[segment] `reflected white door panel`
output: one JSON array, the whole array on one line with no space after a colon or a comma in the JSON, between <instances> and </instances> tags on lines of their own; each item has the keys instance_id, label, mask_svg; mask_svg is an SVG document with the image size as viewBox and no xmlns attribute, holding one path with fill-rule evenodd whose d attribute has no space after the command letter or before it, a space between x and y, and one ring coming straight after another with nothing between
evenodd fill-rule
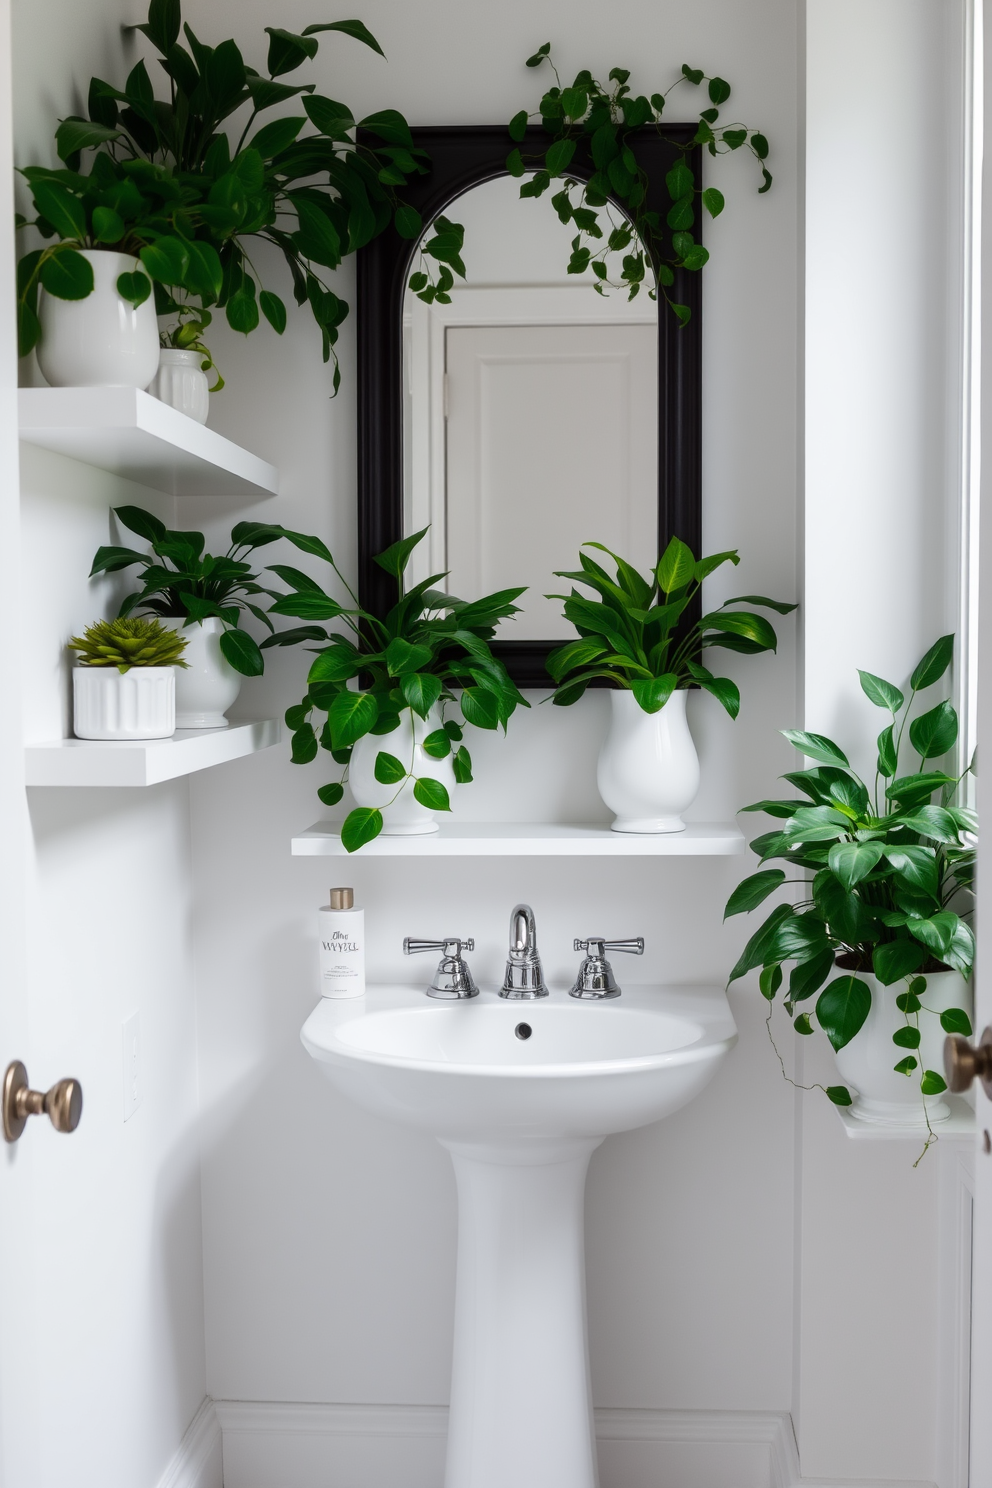
<instances>
[{"instance_id":1,"label":"reflected white door panel","mask_svg":"<svg viewBox=\"0 0 992 1488\"><path fill-rule=\"evenodd\" d=\"M657 330L655 325L633 324L449 326L446 332L447 395L445 504L446 554L450 591L468 597L524 583L529 589L512 630L513 639L565 639L574 633L560 615L560 602L543 598L547 591L563 590L553 571L578 567L578 545L595 538L647 571L657 550Z\"/></svg>"}]
</instances>

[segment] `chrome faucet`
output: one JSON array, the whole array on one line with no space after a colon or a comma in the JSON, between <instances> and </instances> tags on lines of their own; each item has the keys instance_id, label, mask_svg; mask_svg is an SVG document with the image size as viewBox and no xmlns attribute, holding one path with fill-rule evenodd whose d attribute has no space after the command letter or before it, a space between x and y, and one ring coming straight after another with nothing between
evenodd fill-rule
<instances>
[{"instance_id":1,"label":"chrome faucet","mask_svg":"<svg viewBox=\"0 0 992 1488\"><path fill-rule=\"evenodd\" d=\"M517 1000L542 998L549 995L537 949L536 925L533 911L529 905L517 904L511 913L509 936L509 952L503 985L498 994L503 998Z\"/></svg>"},{"instance_id":2,"label":"chrome faucet","mask_svg":"<svg viewBox=\"0 0 992 1488\"><path fill-rule=\"evenodd\" d=\"M463 939L451 937L435 941L406 936L403 945L404 953L408 955L429 951L442 951L443 954L433 980L427 991L427 996L442 999L468 999L477 996L479 991L469 967L462 955L463 950L474 951L475 945L474 939Z\"/></svg>"}]
</instances>

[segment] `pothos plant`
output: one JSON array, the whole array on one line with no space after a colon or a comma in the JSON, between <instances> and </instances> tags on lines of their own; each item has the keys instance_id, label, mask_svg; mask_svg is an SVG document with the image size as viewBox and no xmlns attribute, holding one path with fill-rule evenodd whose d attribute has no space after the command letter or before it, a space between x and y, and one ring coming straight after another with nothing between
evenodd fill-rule
<instances>
[{"instance_id":1,"label":"pothos plant","mask_svg":"<svg viewBox=\"0 0 992 1488\"><path fill-rule=\"evenodd\" d=\"M740 692L733 680L714 676L699 660L702 649L722 647L749 655L777 649L777 634L768 620L752 611L727 608L739 604L755 604L787 615L796 605L752 594L729 600L681 629L680 621L699 591L703 580L725 563L740 563L736 549L696 560L689 546L676 537L671 540L653 571L645 578L633 566L596 541L582 545L606 553L616 569L613 575L582 550L579 571L559 571L555 574L592 590L597 597L592 599L573 587L568 595L546 595L563 601L563 614L579 632L579 638L551 652L545 665L555 682L553 702L564 707L577 701L594 680L631 690L644 712L657 713L677 688L686 688L695 683L715 696L733 719L740 709Z\"/></svg>"},{"instance_id":2,"label":"pothos plant","mask_svg":"<svg viewBox=\"0 0 992 1488\"><path fill-rule=\"evenodd\" d=\"M93 289L92 270L79 248L111 248L139 257L142 269L117 281L120 294L137 306L155 289L157 313L177 315L182 304L223 308L232 329L248 334L265 318L278 334L286 328L286 305L277 293L264 287L252 245L260 241L273 245L286 260L297 304L309 306L322 335L324 361L334 358L334 391L340 382L334 344L349 307L327 283L327 273L392 224L403 237L417 239L423 227L418 211L399 197L398 188L426 169L427 156L415 147L404 116L389 108L356 121L348 105L316 92L316 84L282 81L316 56L320 32L340 32L384 56L377 40L359 19L314 23L299 34L269 26L265 75L248 63L233 38L207 45L182 20L179 0L151 0L147 21L136 27L152 43L167 84L161 97L142 59L134 66L122 88L93 77L88 91L88 118L70 115L57 127L56 144L63 168L23 170L38 215L31 224L54 243L25 255L19 268L20 352L29 351L41 335L36 310L39 282L54 296L82 299ZM260 117L295 100L303 110L260 123ZM90 169L82 171L82 156L91 150Z\"/></svg>"},{"instance_id":3,"label":"pothos plant","mask_svg":"<svg viewBox=\"0 0 992 1488\"><path fill-rule=\"evenodd\" d=\"M335 631L312 623L268 637L262 648L322 641L309 672L307 693L284 717L292 733L292 762L307 764L324 748L341 768L340 779L318 789L318 798L331 807L342 800L353 748L366 734L387 739L399 728L402 714L411 712L426 721L436 707L438 724L422 742L427 756L437 759L451 757L456 782L472 780L470 753L462 741L464 722L489 730L504 728L518 705L529 706L489 647L500 621L515 614L522 588L511 588L468 603L433 587L447 575L436 574L407 589L403 577L412 552L428 531L424 529L392 545L374 561L397 581L398 599L383 620L362 609L327 548L314 538L314 550L328 563L351 603L341 604L307 575L281 564L270 567L293 590L273 603L270 612L313 621L336 621ZM412 782L415 800L431 810L450 810L448 792L441 782L414 774L413 761L402 759L384 744L376 757L375 779L383 785L396 787L396 797ZM359 805L346 816L340 836L350 853L379 835L384 823L380 809ZM448 708L459 708L461 717L444 717ZM314 725L314 714L326 714L323 724Z\"/></svg>"},{"instance_id":4,"label":"pothos plant","mask_svg":"<svg viewBox=\"0 0 992 1488\"><path fill-rule=\"evenodd\" d=\"M760 967L759 988L771 1004L784 985L783 967L791 963L783 1002L798 1034L811 1035L819 1025L835 1051L844 1048L866 1023L874 993L864 974L871 973L905 1018L893 1037L893 1070L918 1081L922 1096L937 1095L947 1088L941 1074L920 1064L921 1017L934 1016L925 1006L926 976L951 968L969 976L975 956L975 938L969 924L977 829L976 813L955 802L963 779L934 765L953 749L959 732L956 711L947 699L911 719L917 694L936 684L951 665L954 637L947 634L933 645L911 674L908 698L897 686L863 670L859 674L864 694L891 718L879 735L873 785L864 783L838 745L822 735L786 729L783 735L816 765L783 776L802 796L758 802L744 809L780 818L780 826L750 843L763 865L778 858L792 869L765 867L744 880L729 898L725 916L752 911L783 885L799 885L799 898L776 906L747 944L729 978L731 982ZM945 1032L971 1034L971 1022L965 1009L953 1008L939 1014ZM821 1087L835 1104L848 1106L853 1098L845 1086ZM916 766L901 774L903 746L917 756Z\"/></svg>"},{"instance_id":5,"label":"pothos plant","mask_svg":"<svg viewBox=\"0 0 992 1488\"><path fill-rule=\"evenodd\" d=\"M690 319L690 308L671 299L676 270L699 271L710 257L693 232L700 207L714 217L724 210L724 197L716 187L701 188L686 158L695 144L704 146L713 157L743 149L756 160L761 172L760 195L771 189L772 177L765 163L770 150L766 136L747 125L719 116L731 95L731 84L719 77L708 77L702 69L683 65L680 76L665 91L634 95L628 68L612 68L605 86L587 69L581 70L570 85L563 87L548 42L526 61L530 69L548 65L556 81L542 96L537 111L520 110L509 123L510 137L519 143L506 157L509 174L526 179L520 187L520 197L541 197L556 180L563 183L550 200L562 223L576 226L567 272L580 275L591 269L600 293L609 285L625 288L632 300L646 283L652 299L660 292L682 325ZM631 144L638 131L651 128L663 134L662 116L670 93L685 84L698 89L705 81L707 104L700 110L698 127L691 143L669 141L681 156L665 175L670 206L664 218L646 205L649 179ZM536 118L551 139L545 149L525 154L520 150L530 120ZM588 142L595 171L587 181L568 172L581 140ZM621 214L611 209L611 197L621 205Z\"/></svg>"},{"instance_id":6,"label":"pothos plant","mask_svg":"<svg viewBox=\"0 0 992 1488\"><path fill-rule=\"evenodd\" d=\"M113 509L121 525L150 543L150 553L111 544L98 548L89 576L117 572L136 566L140 569L139 587L124 597L118 611L122 618L137 612L184 620L184 627L214 617L224 622L219 647L230 665L244 676L258 676L264 671L264 659L256 639L239 626L244 612L249 612L273 633L275 627L257 600L260 596L276 600L281 592L263 586L245 555L283 537L308 554L324 547L317 540L275 524L240 522L233 527L228 552L215 557L204 552L205 540L200 532L168 530L156 516L133 505Z\"/></svg>"}]
</instances>

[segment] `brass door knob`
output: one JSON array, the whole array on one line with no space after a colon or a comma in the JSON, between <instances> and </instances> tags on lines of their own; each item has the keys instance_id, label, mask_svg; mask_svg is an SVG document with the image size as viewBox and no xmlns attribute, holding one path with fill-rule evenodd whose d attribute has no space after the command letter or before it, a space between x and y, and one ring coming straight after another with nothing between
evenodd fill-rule
<instances>
[{"instance_id":1,"label":"brass door knob","mask_svg":"<svg viewBox=\"0 0 992 1488\"><path fill-rule=\"evenodd\" d=\"M4 1139L9 1143L17 1142L22 1133L29 1116L47 1114L58 1132L71 1133L77 1128L81 1117L83 1101L82 1089L77 1079L67 1078L59 1081L46 1092L30 1090L26 1068L21 1061L13 1061L8 1067L4 1076L2 1092L2 1122Z\"/></svg>"},{"instance_id":2,"label":"brass door knob","mask_svg":"<svg viewBox=\"0 0 992 1488\"><path fill-rule=\"evenodd\" d=\"M948 1085L951 1091L959 1093L968 1090L976 1077L980 1080L987 1097L992 1101L992 1025L983 1031L978 1047L974 1048L962 1036L947 1036L944 1045L944 1065Z\"/></svg>"}]
</instances>

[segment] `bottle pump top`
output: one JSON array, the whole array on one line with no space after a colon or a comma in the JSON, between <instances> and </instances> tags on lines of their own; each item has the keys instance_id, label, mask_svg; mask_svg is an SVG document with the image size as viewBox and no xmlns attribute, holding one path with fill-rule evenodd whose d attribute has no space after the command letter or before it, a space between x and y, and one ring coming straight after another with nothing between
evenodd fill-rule
<instances>
[{"instance_id":1,"label":"bottle pump top","mask_svg":"<svg viewBox=\"0 0 992 1488\"><path fill-rule=\"evenodd\" d=\"M350 887L338 887L330 889L330 909L335 910L351 910L354 905L354 890Z\"/></svg>"}]
</instances>

